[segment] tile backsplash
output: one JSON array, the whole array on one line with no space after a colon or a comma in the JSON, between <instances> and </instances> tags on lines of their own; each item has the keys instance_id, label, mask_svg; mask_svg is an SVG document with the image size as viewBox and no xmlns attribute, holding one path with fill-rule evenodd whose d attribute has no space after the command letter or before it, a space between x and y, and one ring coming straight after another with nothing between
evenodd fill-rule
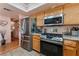
<instances>
[{"instance_id":1,"label":"tile backsplash","mask_svg":"<svg viewBox=\"0 0 79 59\"><path fill-rule=\"evenodd\" d=\"M75 26L51 26L53 27L43 27L42 30L43 32L45 28L47 32L47 33L51 33L62 34L65 32L70 32L70 29ZM77 26L75 27L79 27L79 26Z\"/></svg>"}]
</instances>

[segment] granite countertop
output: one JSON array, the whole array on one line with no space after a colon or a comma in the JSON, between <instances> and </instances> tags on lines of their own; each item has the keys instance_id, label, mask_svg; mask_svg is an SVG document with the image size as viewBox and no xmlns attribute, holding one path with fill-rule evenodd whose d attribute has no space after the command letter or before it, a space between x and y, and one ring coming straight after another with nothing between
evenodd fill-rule
<instances>
[{"instance_id":1,"label":"granite countertop","mask_svg":"<svg viewBox=\"0 0 79 59\"><path fill-rule=\"evenodd\" d=\"M63 39L70 40L74 40L79 41L79 36L78 36L66 35L63 34ZM43 40L51 42L55 42L57 41L46 39L40 39ZM39 33L32 33L32 35L40 35L41 37L41 34ZM58 40L58 42L59 42L59 41Z\"/></svg>"},{"instance_id":2,"label":"granite countertop","mask_svg":"<svg viewBox=\"0 0 79 59\"><path fill-rule=\"evenodd\" d=\"M42 41L44 41L55 44L59 45L63 45L63 42L59 41L52 40L41 38Z\"/></svg>"},{"instance_id":3,"label":"granite countertop","mask_svg":"<svg viewBox=\"0 0 79 59\"><path fill-rule=\"evenodd\" d=\"M39 33L32 33L32 35L42 35Z\"/></svg>"},{"instance_id":4,"label":"granite countertop","mask_svg":"<svg viewBox=\"0 0 79 59\"><path fill-rule=\"evenodd\" d=\"M75 36L69 35L63 35L63 39L70 40L75 40L79 41L79 36Z\"/></svg>"},{"instance_id":5,"label":"granite countertop","mask_svg":"<svg viewBox=\"0 0 79 59\"><path fill-rule=\"evenodd\" d=\"M55 44L59 45L63 45L63 42L59 41L51 40L47 38L41 38L42 41L44 41ZM32 33L32 35L40 35L41 37L41 34L39 33Z\"/></svg>"}]
</instances>

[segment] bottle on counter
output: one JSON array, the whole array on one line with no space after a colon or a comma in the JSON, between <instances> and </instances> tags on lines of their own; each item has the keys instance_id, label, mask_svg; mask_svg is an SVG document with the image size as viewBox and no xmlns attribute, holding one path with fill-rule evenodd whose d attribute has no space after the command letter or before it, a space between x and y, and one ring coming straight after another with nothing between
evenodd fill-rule
<instances>
[{"instance_id":1,"label":"bottle on counter","mask_svg":"<svg viewBox=\"0 0 79 59\"><path fill-rule=\"evenodd\" d=\"M72 27L71 32L73 36L78 36L78 27Z\"/></svg>"}]
</instances>

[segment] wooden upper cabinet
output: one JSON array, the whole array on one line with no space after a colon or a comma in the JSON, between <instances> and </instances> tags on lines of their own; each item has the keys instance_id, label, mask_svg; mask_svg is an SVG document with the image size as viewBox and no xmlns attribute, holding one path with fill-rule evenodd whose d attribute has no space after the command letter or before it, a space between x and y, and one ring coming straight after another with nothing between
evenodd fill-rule
<instances>
[{"instance_id":1,"label":"wooden upper cabinet","mask_svg":"<svg viewBox=\"0 0 79 59\"><path fill-rule=\"evenodd\" d=\"M65 5L64 6L64 24L79 24L79 4L67 4Z\"/></svg>"},{"instance_id":2,"label":"wooden upper cabinet","mask_svg":"<svg viewBox=\"0 0 79 59\"><path fill-rule=\"evenodd\" d=\"M50 16L51 12L51 11L50 7L49 9L45 10L45 16Z\"/></svg>"},{"instance_id":3,"label":"wooden upper cabinet","mask_svg":"<svg viewBox=\"0 0 79 59\"><path fill-rule=\"evenodd\" d=\"M59 6L57 7L51 10L53 11L49 14L51 15L57 15L63 13L63 6Z\"/></svg>"},{"instance_id":4,"label":"wooden upper cabinet","mask_svg":"<svg viewBox=\"0 0 79 59\"><path fill-rule=\"evenodd\" d=\"M63 6L59 6L54 8L49 8L49 9L45 11L45 16L53 16L63 13Z\"/></svg>"},{"instance_id":5,"label":"wooden upper cabinet","mask_svg":"<svg viewBox=\"0 0 79 59\"><path fill-rule=\"evenodd\" d=\"M43 25L44 17L44 12L40 12L42 13L38 13L37 16L37 26L43 26L44 24Z\"/></svg>"},{"instance_id":6,"label":"wooden upper cabinet","mask_svg":"<svg viewBox=\"0 0 79 59\"><path fill-rule=\"evenodd\" d=\"M50 8L46 10L39 12L36 14L37 22L37 26L43 26L44 24L44 17L47 16L53 16L63 13L63 8L64 7L60 6L55 8Z\"/></svg>"}]
</instances>

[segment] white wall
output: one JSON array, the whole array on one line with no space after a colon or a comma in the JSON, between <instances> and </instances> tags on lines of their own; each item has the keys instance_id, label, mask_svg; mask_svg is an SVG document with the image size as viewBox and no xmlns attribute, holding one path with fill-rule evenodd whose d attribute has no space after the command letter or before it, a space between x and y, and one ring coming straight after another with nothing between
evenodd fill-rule
<instances>
[{"instance_id":1,"label":"white wall","mask_svg":"<svg viewBox=\"0 0 79 59\"><path fill-rule=\"evenodd\" d=\"M0 15L0 20L4 20L8 22L8 24L4 26L1 26L0 24L0 31L6 31L5 37L6 41L6 43L10 43L11 41L11 23L10 18L2 15ZM0 37L0 39L1 39L1 38Z\"/></svg>"},{"instance_id":2,"label":"white wall","mask_svg":"<svg viewBox=\"0 0 79 59\"><path fill-rule=\"evenodd\" d=\"M27 16L20 14L19 15L19 47L21 44L21 20L25 17Z\"/></svg>"}]
</instances>

